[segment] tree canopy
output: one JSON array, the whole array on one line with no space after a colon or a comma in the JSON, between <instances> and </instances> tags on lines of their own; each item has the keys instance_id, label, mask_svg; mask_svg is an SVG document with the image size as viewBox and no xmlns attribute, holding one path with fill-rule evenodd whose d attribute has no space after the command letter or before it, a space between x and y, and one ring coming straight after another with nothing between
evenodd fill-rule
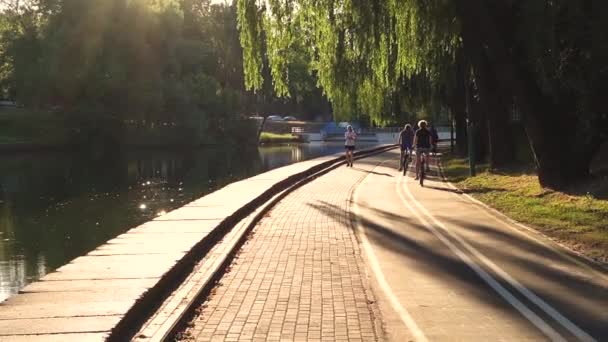
<instances>
[{"instance_id":1,"label":"tree canopy","mask_svg":"<svg viewBox=\"0 0 608 342\"><path fill-rule=\"evenodd\" d=\"M501 131L515 113L521 113L526 134L538 167L541 183L550 186L558 186L588 175L589 164L600 144L608 139L605 107L598 98L599 85L607 80L608 73L604 62L608 48L608 25L598 14L607 9L605 2L598 0L581 1L469 0L296 0L238 0L238 17L245 62L245 81L249 88L257 89L261 83L262 47L267 45L274 87L279 95L289 94L284 84L290 75L286 67L292 45L304 41L311 67L318 76L319 84L332 102L337 116L352 118L365 113L381 124L400 110L389 110L406 104L410 107L448 107L461 127L465 117L486 131L492 162L499 167L509 155L509 135ZM577 146L575 160L564 163L562 156L571 153L557 150L556 146L570 145L572 141Z\"/></svg>"},{"instance_id":2,"label":"tree canopy","mask_svg":"<svg viewBox=\"0 0 608 342\"><path fill-rule=\"evenodd\" d=\"M453 63L455 52L460 45L458 25L449 14L450 8L445 1L323 1L273 1L239 0L238 5L241 40L244 50L246 86L255 89L263 82L259 71L262 66L261 46L268 44L270 66L275 90L280 95L289 95L285 84L290 75L285 67L293 56L289 52L294 44L304 44L312 68L318 77L319 84L332 102L337 117L347 117L364 113L379 123L384 121L393 100L393 94L405 87L428 90L412 97L410 92L404 92L405 99L412 105L423 106L418 100L423 96L427 105L432 101L431 90L438 91L445 82L449 81L446 71Z\"/></svg>"},{"instance_id":3,"label":"tree canopy","mask_svg":"<svg viewBox=\"0 0 608 342\"><path fill-rule=\"evenodd\" d=\"M292 70L293 80L288 86L295 99L281 99L265 89L255 95L244 88L242 50L237 29L237 14L234 6L213 3L209 0L4 0L0 16L0 90L2 97L14 100L27 107L51 109L69 114L68 124L82 123L92 127L101 125L99 119L129 122L150 128L175 124L191 132L188 139L195 141L213 141L230 135L225 133L243 117L257 113L308 116L319 115L318 111L324 102L304 59L297 57L286 67Z\"/></svg>"}]
</instances>

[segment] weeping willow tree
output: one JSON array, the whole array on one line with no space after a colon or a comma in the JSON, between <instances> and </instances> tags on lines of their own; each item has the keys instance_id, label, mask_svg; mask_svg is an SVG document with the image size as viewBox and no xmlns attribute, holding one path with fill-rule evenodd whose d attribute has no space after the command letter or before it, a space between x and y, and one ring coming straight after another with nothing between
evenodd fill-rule
<instances>
[{"instance_id":1,"label":"weeping willow tree","mask_svg":"<svg viewBox=\"0 0 608 342\"><path fill-rule=\"evenodd\" d=\"M290 77L288 70L290 50L294 44L303 42L310 60L310 71L316 74L320 86L333 105L336 120L351 119L364 113L379 125L388 121L397 94L400 101L419 108L431 105L433 101L442 99L433 95L447 82L445 69L453 65L454 55L460 44L457 22L453 21L453 11L448 2L439 0L422 2L414 0L409 1L317 0L294 1L290 0L238 0L238 21L241 34L241 43L244 49L245 81L249 89L260 89L263 83L261 70L263 66L262 46L266 44L274 89L280 96L290 96L287 85Z\"/></svg>"},{"instance_id":2,"label":"weeping willow tree","mask_svg":"<svg viewBox=\"0 0 608 342\"><path fill-rule=\"evenodd\" d=\"M390 120L390 109L399 101L410 107L449 106L462 129L466 103L477 102L466 109L468 119L484 124L491 163L501 165L508 162L510 138L505 128L514 110L521 113L527 138L538 169L541 185L559 188L589 176L591 162L602 144L608 140L608 112L600 90L608 80L608 70L604 67L608 52L608 24L600 14L608 11L608 2L601 0L574 1L478 0L238 0L238 19L245 60L245 78L248 89L259 89L261 84L262 46L267 43L274 87L279 95L290 96L285 84L290 76L286 68L290 48L295 41L303 42L310 57L310 71L316 73L319 85L331 101L337 118L352 118L364 112L379 124Z\"/></svg>"}]
</instances>

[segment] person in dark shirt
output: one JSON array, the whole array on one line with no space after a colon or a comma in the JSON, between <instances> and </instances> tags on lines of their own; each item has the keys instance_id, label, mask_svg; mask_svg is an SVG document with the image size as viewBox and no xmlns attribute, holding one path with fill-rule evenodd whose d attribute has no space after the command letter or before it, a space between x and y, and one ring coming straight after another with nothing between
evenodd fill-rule
<instances>
[{"instance_id":1,"label":"person in dark shirt","mask_svg":"<svg viewBox=\"0 0 608 342\"><path fill-rule=\"evenodd\" d=\"M402 161L405 153L407 152L411 157L413 143L414 133L415 133L410 124L406 124L404 128L399 135L399 140L398 144L400 145L401 152L401 156L400 161ZM400 162L399 171L401 171L403 167L402 163Z\"/></svg>"},{"instance_id":2,"label":"person in dark shirt","mask_svg":"<svg viewBox=\"0 0 608 342\"><path fill-rule=\"evenodd\" d=\"M431 150L432 146L432 136L430 132L427 127L428 123L424 120L422 120L417 124L420 128L416 131L413 144L416 149L416 180L419 179L420 163L421 156L423 153L427 155L427 161L426 166L428 171L430 169L428 163L428 155Z\"/></svg>"}]
</instances>

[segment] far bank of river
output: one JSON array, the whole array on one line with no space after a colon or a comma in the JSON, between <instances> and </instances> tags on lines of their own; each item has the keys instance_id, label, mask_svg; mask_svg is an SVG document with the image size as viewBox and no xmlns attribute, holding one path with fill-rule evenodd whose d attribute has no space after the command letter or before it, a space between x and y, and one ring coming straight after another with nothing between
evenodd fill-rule
<instances>
[{"instance_id":1,"label":"far bank of river","mask_svg":"<svg viewBox=\"0 0 608 342\"><path fill-rule=\"evenodd\" d=\"M343 151L342 144L313 143L254 147L250 150L230 148L212 148L188 150L138 150L92 159L87 156L61 153L12 154L0 157L0 301L17 292L20 288L133 227L151 219L161 213L171 210L235 181L289 164Z\"/></svg>"}]
</instances>

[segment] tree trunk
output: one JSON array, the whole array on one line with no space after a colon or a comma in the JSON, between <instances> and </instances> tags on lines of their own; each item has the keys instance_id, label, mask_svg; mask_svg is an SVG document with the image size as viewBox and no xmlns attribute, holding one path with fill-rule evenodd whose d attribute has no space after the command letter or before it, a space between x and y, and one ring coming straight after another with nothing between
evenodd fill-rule
<instances>
[{"instance_id":1,"label":"tree trunk","mask_svg":"<svg viewBox=\"0 0 608 342\"><path fill-rule=\"evenodd\" d=\"M491 169L499 169L505 167L514 162L514 143L508 116L508 112L501 103L493 107L493 113L488 116L489 154L489 163Z\"/></svg>"},{"instance_id":2,"label":"tree trunk","mask_svg":"<svg viewBox=\"0 0 608 342\"><path fill-rule=\"evenodd\" d=\"M604 1L595 1L587 5L586 13L591 19L591 23L590 32L592 32L591 41L591 73L589 77L591 81L590 108L594 114L590 126L592 129L591 136L593 141L589 150L589 157L592 163L594 157L599 151L603 143L608 142L608 111L606 110L605 89L605 85L608 84L608 71L605 67L608 55L608 23L605 19L605 14L608 10L608 2Z\"/></svg>"},{"instance_id":3,"label":"tree trunk","mask_svg":"<svg viewBox=\"0 0 608 342\"><path fill-rule=\"evenodd\" d=\"M572 127L576 127L576 118L559 111L550 99L543 95L529 72L517 65L514 57L510 56L504 40L496 26L497 16L491 14L483 0L457 0L455 4L463 25L463 39L470 53L487 55L495 73L496 79L515 96L516 102L523 115L524 123L531 147L537 161L539 181L543 187L559 188L589 175L589 164L580 159L582 146L574 146L576 137L567 133L572 131Z\"/></svg>"},{"instance_id":4,"label":"tree trunk","mask_svg":"<svg viewBox=\"0 0 608 342\"><path fill-rule=\"evenodd\" d=\"M479 100L472 95L471 102L470 118L471 122L475 125L475 136L473 137L475 145L475 154L476 162L483 162L488 154L489 150L488 124L487 121L487 112L486 114Z\"/></svg>"},{"instance_id":5,"label":"tree trunk","mask_svg":"<svg viewBox=\"0 0 608 342\"><path fill-rule=\"evenodd\" d=\"M393 118L397 121L401 123L402 117L401 105L400 98L398 90L393 91L393 104L392 102L393 108Z\"/></svg>"},{"instance_id":6,"label":"tree trunk","mask_svg":"<svg viewBox=\"0 0 608 342\"><path fill-rule=\"evenodd\" d=\"M455 126L456 142L456 153L462 157L466 156L467 150L466 127L466 95L467 97L465 86L466 79L465 78L465 62L463 52L459 51L456 60L456 72L454 85L449 99L451 112L452 112L453 124Z\"/></svg>"},{"instance_id":7,"label":"tree trunk","mask_svg":"<svg viewBox=\"0 0 608 342\"><path fill-rule=\"evenodd\" d=\"M454 119L456 139L456 150L458 155L464 157L467 153L467 146L466 123L466 114L463 110L461 111L454 112Z\"/></svg>"},{"instance_id":8,"label":"tree trunk","mask_svg":"<svg viewBox=\"0 0 608 342\"><path fill-rule=\"evenodd\" d=\"M267 115L264 115L263 119L258 128L257 137L257 142L259 143L262 132L263 132L267 117Z\"/></svg>"},{"instance_id":9,"label":"tree trunk","mask_svg":"<svg viewBox=\"0 0 608 342\"><path fill-rule=\"evenodd\" d=\"M475 74L475 82L478 88L480 105L484 112L487 123L488 145L488 159L491 169L498 169L506 166L513 162L514 156L514 145L513 138L510 131L509 114L509 101L504 91L500 88L498 80L494 77L494 73L486 57L478 54L472 58L477 58L474 64Z\"/></svg>"}]
</instances>

